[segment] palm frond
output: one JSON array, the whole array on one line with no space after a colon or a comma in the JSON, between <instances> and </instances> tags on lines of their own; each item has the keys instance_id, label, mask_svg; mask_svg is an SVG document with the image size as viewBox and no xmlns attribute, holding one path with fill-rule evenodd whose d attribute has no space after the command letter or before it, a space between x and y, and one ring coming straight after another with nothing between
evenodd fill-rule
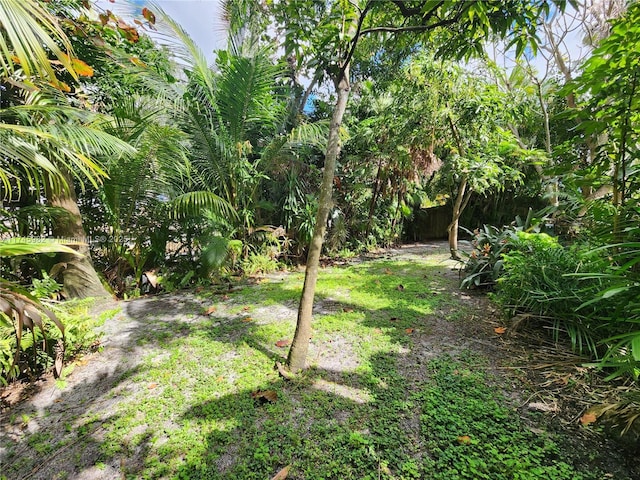
<instances>
[{"instance_id":1,"label":"palm frond","mask_svg":"<svg viewBox=\"0 0 640 480\"><path fill-rule=\"evenodd\" d=\"M199 215L205 211L213 211L219 216L226 218L231 217L237 220L238 216L237 213L229 203L220 197L209 191L196 191L183 194L172 200L173 212L176 217L183 217Z\"/></svg>"},{"instance_id":2,"label":"palm frond","mask_svg":"<svg viewBox=\"0 0 640 480\"><path fill-rule=\"evenodd\" d=\"M290 146L303 145L307 146L310 145L314 146L324 151L326 147L327 140L329 129L330 120L326 119L311 123L303 123L292 129L288 137L288 143ZM340 132L344 137L345 133Z\"/></svg>"},{"instance_id":3,"label":"palm frond","mask_svg":"<svg viewBox=\"0 0 640 480\"><path fill-rule=\"evenodd\" d=\"M72 50L71 43L53 15L48 12L35 0L0 0L0 24L4 33L0 36L0 74L4 77L9 77L20 67L26 76L35 75L50 81L56 81L56 74L49 59L48 51L52 53L71 75L76 76L71 60L72 56Z\"/></svg>"},{"instance_id":4,"label":"palm frond","mask_svg":"<svg viewBox=\"0 0 640 480\"><path fill-rule=\"evenodd\" d=\"M0 315L13 324L15 339L14 358L12 364L0 379L4 377L10 378L17 376L20 370L18 366L22 349L23 334L29 329L32 333L32 337L35 341L36 326L41 332L45 339L45 319L51 320L60 331L63 339L58 340L58 351L56 355L54 367L54 375L57 379L61 372L64 353L64 338L65 328L61 321L48 309L41 304L38 300L17 284L0 279ZM36 353L34 344L34 358Z\"/></svg>"},{"instance_id":5,"label":"palm frond","mask_svg":"<svg viewBox=\"0 0 640 480\"><path fill-rule=\"evenodd\" d=\"M65 184L63 176L60 174L59 167L64 167L81 182L86 179L96 186L99 178L107 175L96 159L133 154L135 150L131 145L106 132L104 127L110 119L106 117L66 106L44 101L34 105L22 105L4 109L0 112L0 180L5 187L5 191L10 192L11 178L18 178L17 171L25 171L29 185L36 183L40 172L46 173L55 188ZM11 119L13 123L1 122L3 118Z\"/></svg>"},{"instance_id":6,"label":"palm frond","mask_svg":"<svg viewBox=\"0 0 640 480\"><path fill-rule=\"evenodd\" d=\"M214 72L210 69L205 56L202 51L193 40L182 26L174 20L157 4L151 4L150 8L154 11L157 20L156 25L161 36L159 43L168 47L175 56L179 62L187 71L189 76L197 76L211 92L215 89Z\"/></svg>"},{"instance_id":7,"label":"palm frond","mask_svg":"<svg viewBox=\"0 0 640 480\"><path fill-rule=\"evenodd\" d=\"M252 131L259 134L273 133L283 117L285 112L283 103L278 101L273 89L277 79L283 72L281 67L273 64L264 52L259 52L251 57L230 55L221 52L219 59L220 75L217 98L217 103L221 117L228 126L231 137L238 141L249 138Z\"/></svg>"},{"instance_id":8,"label":"palm frond","mask_svg":"<svg viewBox=\"0 0 640 480\"><path fill-rule=\"evenodd\" d=\"M288 135L282 135L274 138L262 151L261 157L263 161L272 164L284 160L295 160L298 158L297 153L302 149L313 147L323 151L325 150L328 136L329 120L324 120L312 123L303 123L291 130Z\"/></svg>"}]
</instances>

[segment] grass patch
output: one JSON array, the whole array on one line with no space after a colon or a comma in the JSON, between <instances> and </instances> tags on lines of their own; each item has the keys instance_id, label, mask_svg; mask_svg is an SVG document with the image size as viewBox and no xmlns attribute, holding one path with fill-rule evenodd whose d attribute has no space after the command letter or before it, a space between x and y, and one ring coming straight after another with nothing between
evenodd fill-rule
<instances>
[{"instance_id":1,"label":"grass patch","mask_svg":"<svg viewBox=\"0 0 640 480\"><path fill-rule=\"evenodd\" d=\"M426 360L424 344L438 338L434 319L443 319L443 311L456 305L460 300L443 289L443 281L434 279L443 268L439 260L410 262L376 261L322 271L318 289L309 369L294 381L284 383L273 369L274 361L283 359L287 350L275 345L280 339L291 339L296 315L282 315L300 296L301 274L216 296L203 295L207 307L217 307L207 316L200 310L167 322L158 320L158 328L148 328L141 341L155 346L136 370L123 375L122 399L109 419L101 420L104 433L100 439L100 462L107 465L119 464L126 478L225 479L268 479L286 465L291 465L290 478L307 479L523 479L546 478L554 480L603 478L591 465L576 465L560 451L561 440L551 435L536 435L526 428L485 372L486 359L463 351L456 356L439 353ZM251 394L259 390L276 392L277 401L258 401ZM93 429L93 422L85 420L74 431ZM407 379L408 365L420 374Z\"/></svg>"}]
</instances>

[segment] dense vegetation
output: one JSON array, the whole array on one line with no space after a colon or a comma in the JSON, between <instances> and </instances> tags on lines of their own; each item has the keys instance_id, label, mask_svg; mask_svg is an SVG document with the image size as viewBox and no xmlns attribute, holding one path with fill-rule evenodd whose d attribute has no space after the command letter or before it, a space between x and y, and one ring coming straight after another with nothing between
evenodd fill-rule
<instances>
[{"instance_id":1,"label":"dense vegetation","mask_svg":"<svg viewBox=\"0 0 640 480\"><path fill-rule=\"evenodd\" d=\"M229 38L228 49L216 52L213 66L180 26L158 10L143 9L127 20L86 0L6 0L0 4L0 185L3 197L0 284L0 381L36 374L51 365L58 374L65 356L73 354L75 338L91 343L84 326L67 322L59 300L113 294L121 297L229 282L236 278L307 261L307 278L289 365L294 372L304 363L319 254L343 257L401 242L425 209L445 211L449 227L433 234L448 236L452 258L466 257L464 288L488 288L507 314L547 328L605 371L610 379L632 383L640 376L640 265L639 146L640 4L633 2L534 2L316 1L224 2ZM637 418L639 393L632 389L616 408L626 429ZM581 59L564 46L569 31L582 33ZM474 250L465 254L458 249L459 229L472 235Z\"/></svg>"}]
</instances>

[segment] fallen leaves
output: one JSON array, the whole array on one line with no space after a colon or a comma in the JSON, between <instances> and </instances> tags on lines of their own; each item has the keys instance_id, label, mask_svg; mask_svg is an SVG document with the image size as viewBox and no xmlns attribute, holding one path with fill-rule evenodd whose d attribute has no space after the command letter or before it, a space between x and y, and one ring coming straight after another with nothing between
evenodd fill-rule
<instances>
[{"instance_id":1,"label":"fallen leaves","mask_svg":"<svg viewBox=\"0 0 640 480\"><path fill-rule=\"evenodd\" d=\"M291 465L287 465L287 466L280 470L271 480L285 480L288 474L291 467Z\"/></svg>"},{"instance_id":2,"label":"fallen leaves","mask_svg":"<svg viewBox=\"0 0 640 480\"><path fill-rule=\"evenodd\" d=\"M215 306L210 306L204 311L203 315L208 316L216 312L217 311L217 307Z\"/></svg>"},{"instance_id":3,"label":"fallen leaves","mask_svg":"<svg viewBox=\"0 0 640 480\"><path fill-rule=\"evenodd\" d=\"M593 413L588 411L580 417L580 423L584 426L586 426L590 424L595 422L597 420L597 416Z\"/></svg>"},{"instance_id":4,"label":"fallen leaves","mask_svg":"<svg viewBox=\"0 0 640 480\"><path fill-rule=\"evenodd\" d=\"M151 390L154 389L158 386L158 383L154 382L152 383L151 383L147 385L147 389Z\"/></svg>"},{"instance_id":5,"label":"fallen leaves","mask_svg":"<svg viewBox=\"0 0 640 480\"><path fill-rule=\"evenodd\" d=\"M278 398L277 392L273 390L258 390L251 393L251 396L257 403L262 404L269 402L274 404Z\"/></svg>"},{"instance_id":6,"label":"fallen leaves","mask_svg":"<svg viewBox=\"0 0 640 480\"><path fill-rule=\"evenodd\" d=\"M275 344L276 347L283 348L290 345L291 344L291 340L289 339L282 339L278 341Z\"/></svg>"},{"instance_id":7,"label":"fallen leaves","mask_svg":"<svg viewBox=\"0 0 640 480\"><path fill-rule=\"evenodd\" d=\"M505 333L507 329L505 328L507 327L495 327L494 330L495 333L501 335Z\"/></svg>"},{"instance_id":8,"label":"fallen leaves","mask_svg":"<svg viewBox=\"0 0 640 480\"><path fill-rule=\"evenodd\" d=\"M414 328L406 328L404 333L411 334L414 332Z\"/></svg>"},{"instance_id":9,"label":"fallen leaves","mask_svg":"<svg viewBox=\"0 0 640 480\"><path fill-rule=\"evenodd\" d=\"M464 445L472 443L471 442L471 437L468 435L457 436L457 441L460 445Z\"/></svg>"}]
</instances>

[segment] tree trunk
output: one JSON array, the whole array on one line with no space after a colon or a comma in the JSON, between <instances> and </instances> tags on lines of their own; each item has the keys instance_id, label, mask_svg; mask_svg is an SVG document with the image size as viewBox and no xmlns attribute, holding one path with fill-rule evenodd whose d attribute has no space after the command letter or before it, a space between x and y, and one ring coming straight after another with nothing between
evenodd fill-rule
<instances>
[{"instance_id":1,"label":"tree trunk","mask_svg":"<svg viewBox=\"0 0 640 480\"><path fill-rule=\"evenodd\" d=\"M453 210L452 221L447 229L448 233L448 241L451 255L451 259L460 260L460 257L458 253L458 239L459 219L468 201L469 196L467 190L468 178L465 176L462 180L458 190L457 196L453 206Z\"/></svg>"},{"instance_id":2,"label":"tree trunk","mask_svg":"<svg viewBox=\"0 0 640 480\"><path fill-rule=\"evenodd\" d=\"M330 125L326 154L317 215L313 236L309 248L307 259L304 285L299 306L296 329L287 360L287 365L290 371L295 373L305 368L306 360L311 334L312 312L319 267L320 254L322 249L328 216L332 205L332 192L336 164L340 151L340 143L339 134L349 95L350 88L348 66L335 81L337 94L337 99Z\"/></svg>"},{"instance_id":3,"label":"tree trunk","mask_svg":"<svg viewBox=\"0 0 640 480\"><path fill-rule=\"evenodd\" d=\"M458 239L459 219L470 198L471 192L467 190L468 184L468 176L465 174L458 188L458 192L453 207L452 221L447 229L448 233L448 241L452 260L461 260L458 251ZM448 121L451 132L458 148L458 154L463 157L466 155L464 147L457 128L449 114Z\"/></svg>"},{"instance_id":4,"label":"tree trunk","mask_svg":"<svg viewBox=\"0 0 640 480\"><path fill-rule=\"evenodd\" d=\"M536 85L538 100L543 117L543 124L545 135L545 150L550 160L552 157L552 145L550 127L550 117L546 103L544 100L541 83L533 76L534 83ZM543 174L541 167L537 165L537 169L542 179L547 182L546 191L550 205L557 208L559 205L559 186L557 177L552 179L548 176Z\"/></svg>"},{"instance_id":5,"label":"tree trunk","mask_svg":"<svg viewBox=\"0 0 640 480\"><path fill-rule=\"evenodd\" d=\"M373 218L377 201L380 191L380 187L381 177L383 158L380 158L376 177L373 188L372 197L370 204L368 216L367 225L365 233L365 242L371 232L373 222Z\"/></svg>"},{"instance_id":6,"label":"tree trunk","mask_svg":"<svg viewBox=\"0 0 640 480\"><path fill-rule=\"evenodd\" d=\"M64 217L58 218L53 229L53 235L59 239L81 242L81 245L69 245L81 254L81 256L63 253L58 258L63 280L63 292L66 298L100 297L109 295L98 276L92 263L80 212L77 203L73 179L66 170L63 174L68 185L66 189L54 192L49 187L46 191L48 202L51 206L63 208L67 213Z\"/></svg>"}]
</instances>

